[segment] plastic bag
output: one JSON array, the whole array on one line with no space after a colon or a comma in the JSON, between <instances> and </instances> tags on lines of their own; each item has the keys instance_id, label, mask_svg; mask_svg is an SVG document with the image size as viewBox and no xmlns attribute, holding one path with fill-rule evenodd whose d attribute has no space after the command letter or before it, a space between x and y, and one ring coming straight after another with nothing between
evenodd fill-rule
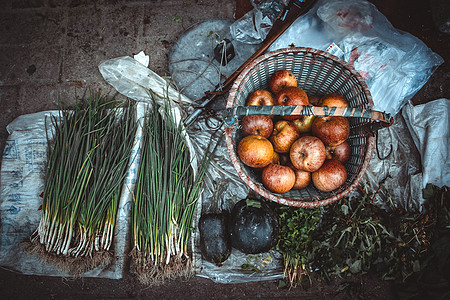
<instances>
[{"instance_id":1,"label":"plastic bag","mask_svg":"<svg viewBox=\"0 0 450 300\"><path fill-rule=\"evenodd\" d=\"M365 80L372 94L374 101L374 109L387 112L393 115L397 114L401 109L427 81L437 67L443 63L443 59L438 55L432 52L422 41L408 33L395 29L383 15L378 11L374 5L366 1L360 0L343 1L338 0L328 2L320 7L317 12L318 17L335 31L337 36L342 36L341 40L336 42L345 53L344 59L355 67Z\"/></svg>"},{"instance_id":2,"label":"plastic bag","mask_svg":"<svg viewBox=\"0 0 450 300\"><path fill-rule=\"evenodd\" d=\"M378 131L377 149L374 153L364 177L364 182L371 191L378 191L376 198L379 205L383 207L385 202L390 201L404 210L414 212L422 211L422 205L425 201L422 196L422 191L429 182L440 187L450 185L450 162L448 149L450 145L449 141L449 125L450 99L439 99L420 105L414 106L409 102L395 118L394 124L390 127Z\"/></svg>"},{"instance_id":3,"label":"plastic bag","mask_svg":"<svg viewBox=\"0 0 450 300\"><path fill-rule=\"evenodd\" d=\"M310 47L325 51L331 48L337 52L330 52L351 64L362 76L366 81L374 102L373 109L396 115L402 108L428 80L437 67L443 63L443 59L431 50L419 39L410 34L394 28L385 17L378 11L374 5L364 0L352 0L348 1L340 0L319 0L313 8L306 14L298 18L290 27L268 50L274 50L286 47L293 44L300 47Z\"/></svg>"},{"instance_id":4,"label":"plastic bag","mask_svg":"<svg viewBox=\"0 0 450 300\"><path fill-rule=\"evenodd\" d=\"M266 37L278 15L283 11L283 4L279 1L263 1L257 5L254 4L254 9L245 14L244 16L234 22L230 27L231 36L238 42L246 44L260 44Z\"/></svg>"},{"instance_id":5,"label":"plastic bag","mask_svg":"<svg viewBox=\"0 0 450 300\"><path fill-rule=\"evenodd\" d=\"M402 114L405 119L414 142L420 154L423 177L423 189L429 183L433 184L439 187L450 186L450 159L449 155L450 141L449 131L450 99L439 99L427 103L415 106L409 103L402 109Z\"/></svg>"},{"instance_id":6,"label":"plastic bag","mask_svg":"<svg viewBox=\"0 0 450 300\"><path fill-rule=\"evenodd\" d=\"M269 47L268 51L272 51L283 48L287 48L293 45L300 47L307 47L325 51L330 44L332 44L335 39L334 33L324 26L324 23L318 18L316 13L317 9L317 3L308 13L296 19L290 27Z\"/></svg>"},{"instance_id":7,"label":"plastic bag","mask_svg":"<svg viewBox=\"0 0 450 300\"><path fill-rule=\"evenodd\" d=\"M123 56L102 62L99 66L100 71L105 80L109 83L120 93L134 100L144 102L151 103L150 99L149 90L151 88L154 94L161 99L168 97L177 103L193 103L190 99L181 94L171 86L168 86L167 81L163 78L159 76L137 60L127 56ZM175 117L177 122L180 122L182 117L182 112L178 107L174 112L176 113Z\"/></svg>"},{"instance_id":8,"label":"plastic bag","mask_svg":"<svg viewBox=\"0 0 450 300\"><path fill-rule=\"evenodd\" d=\"M416 212L421 211L424 200L422 196L422 177L419 152L416 148L402 114L398 114L395 118L394 124L390 127L380 129L377 133L376 147L362 181L368 191L374 193L374 201L381 207L388 209L385 203L390 202L406 211Z\"/></svg>"}]
</instances>

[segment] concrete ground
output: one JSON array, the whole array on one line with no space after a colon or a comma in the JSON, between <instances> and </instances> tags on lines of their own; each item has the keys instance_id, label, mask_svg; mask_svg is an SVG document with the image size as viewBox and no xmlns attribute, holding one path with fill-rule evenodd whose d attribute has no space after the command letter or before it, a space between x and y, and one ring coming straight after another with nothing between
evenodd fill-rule
<instances>
[{"instance_id":1,"label":"concrete ground","mask_svg":"<svg viewBox=\"0 0 450 300\"><path fill-rule=\"evenodd\" d=\"M82 89L88 87L112 93L112 88L102 79L97 67L103 60L119 56L132 55L143 50L150 56L150 69L161 75L168 74L168 57L171 47L184 30L198 22L215 18L233 18L236 11L240 12L245 1L197 0L160 0L138 1L110 0L0 0L0 109L2 116L0 120L0 149L2 153L7 136L6 125L19 115L57 108L58 99L73 99L75 88ZM333 298L346 299L345 295L337 294L336 285L343 280L335 280L330 286L316 281L311 289L278 289L275 281L227 285L214 283L208 279L195 277L185 281L175 281L159 287L146 287L139 284L134 276L128 273L122 280L92 278L72 279L56 277L28 276L0 269L0 296L4 299L19 299L140 298L186 299L223 298L229 299L242 298L298 298L302 299ZM444 97L450 98L450 55L449 51L450 35L438 31L433 18L441 10L433 5L439 2L443 5L444 1L373 0L381 12L385 14L395 27L406 31L420 38L433 50L444 58L445 62L412 100L417 104ZM395 299L396 295L390 284L368 276L349 279L362 285L366 298L373 299L378 298Z\"/></svg>"}]
</instances>

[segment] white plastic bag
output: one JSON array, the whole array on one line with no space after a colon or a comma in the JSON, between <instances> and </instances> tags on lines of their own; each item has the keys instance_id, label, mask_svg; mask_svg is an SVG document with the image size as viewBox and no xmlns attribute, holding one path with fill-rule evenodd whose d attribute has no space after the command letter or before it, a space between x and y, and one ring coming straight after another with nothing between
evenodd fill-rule
<instances>
[{"instance_id":1,"label":"white plastic bag","mask_svg":"<svg viewBox=\"0 0 450 300\"><path fill-rule=\"evenodd\" d=\"M335 40L334 32L324 26L323 22L317 17L316 8L313 7L308 13L296 19L290 27L269 47L268 51L272 51L283 48L287 48L293 45L297 47L308 47L325 51L330 44Z\"/></svg>"},{"instance_id":2,"label":"white plastic bag","mask_svg":"<svg viewBox=\"0 0 450 300\"><path fill-rule=\"evenodd\" d=\"M231 36L238 42L246 44L260 44L266 37L278 15L283 11L283 4L279 1L262 1L257 5L253 4L255 8L248 12L242 17L231 24L230 29Z\"/></svg>"},{"instance_id":3,"label":"white plastic bag","mask_svg":"<svg viewBox=\"0 0 450 300\"><path fill-rule=\"evenodd\" d=\"M427 103L415 106L409 103L403 108L402 113L406 121L413 140L420 154L423 177L423 189L429 183L441 187L445 186L450 187L450 159L449 155L450 139L449 129L450 99L439 99Z\"/></svg>"},{"instance_id":4,"label":"white plastic bag","mask_svg":"<svg viewBox=\"0 0 450 300\"><path fill-rule=\"evenodd\" d=\"M378 11L374 5L365 0L319 0L313 8L306 14L298 18L290 27L268 50L274 50L286 47L293 44L299 47L310 47L325 51L333 44L333 49L339 48L342 52L332 53L352 65L365 79L373 98L374 104L374 109L396 115L401 109L429 79L436 68L443 63L443 59L426 46L421 40L406 32L394 28L382 13Z\"/></svg>"},{"instance_id":5,"label":"white plastic bag","mask_svg":"<svg viewBox=\"0 0 450 300\"><path fill-rule=\"evenodd\" d=\"M394 205L401 208L406 211L416 212L421 211L424 200L422 196L422 176L420 164L420 155L414 144L406 122L400 113L395 118L394 124L390 127L380 129L377 133L378 137L376 141L377 145L364 176L363 181L367 186L368 190L377 195L374 199L383 208L385 202L392 201Z\"/></svg>"},{"instance_id":6,"label":"white plastic bag","mask_svg":"<svg viewBox=\"0 0 450 300\"><path fill-rule=\"evenodd\" d=\"M437 67L443 63L443 59L438 55L432 52L422 41L408 33L395 29L384 16L376 8L373 4L363 0L337 0L328 2L320 7L317 12L318 17L336 32L336 36L342 36L341 41L335 41L345 53L344 59L355 67L365 80L374 99L374 109L387 112L393 115L397 114L406 103L427 81Z\"/></svg>"},{"instance_id":7,"label":"white plastic bag","mask_svg":"<svg viewBox=\"0 0 450 300\"><path fill-rule=\"evenodd\" d=\"M379 191L376 198L380 205L390 199L396 205L406 211L421 211L424 200L422 196L422 190L429 182L440 187L450 185L449 130L450 99L439 99L421 105L413 106L410 101L395 118L393 126L379 130L377 144L378 149L374 153L363 180L368 186L370 191Z\"/></svg>"}]
</instances>

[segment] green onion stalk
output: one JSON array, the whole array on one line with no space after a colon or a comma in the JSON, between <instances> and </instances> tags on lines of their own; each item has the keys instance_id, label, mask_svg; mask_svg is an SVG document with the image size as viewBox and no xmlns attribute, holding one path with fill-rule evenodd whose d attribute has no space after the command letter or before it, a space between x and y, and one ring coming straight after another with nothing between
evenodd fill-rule
<instances>
[{"instance_id":1,"label":"green onion stalk","mask_svg":"<svg viewBox=\"0 0 450 300\"><path fill-rule=\"evenodd\" d=\"M210 143L195 173L193 167L193 156L189 151L186 134L181 123L177 123L172 112L171 100L166 96L164 105L159 107L153 94L149 94L153 100L153 107L146 116L144 122L140 155L140 162L133 202L132 227L132 254L134 267L140 281L144 284L159 284L169 279L181 276L189 276L192 272L192 265L188 247L191 234L193 228L192 224L202 187L203 179L215 149L211 149Z\"/></svg>"},{"instance_id":2,"label":"green onion stalk","mask_svg":"<svg viewBox=\"0 0 450 300\"><path fill-rule=\"evenodd\" d=\"M39 226L31 238L34 245L43 247L47 253L76 258L91 258L97 253L107 253L111 248L120 195L130 160L137 126L135 104L128 100L120 106L117 100L109 99L101 94L91 92L87 104L77 103L75 110L62 109L58 116L51 116L51 123L54 133L52 138L48 137L48 163L43 195L42 216Z\"/></svg>"}]
</instances>

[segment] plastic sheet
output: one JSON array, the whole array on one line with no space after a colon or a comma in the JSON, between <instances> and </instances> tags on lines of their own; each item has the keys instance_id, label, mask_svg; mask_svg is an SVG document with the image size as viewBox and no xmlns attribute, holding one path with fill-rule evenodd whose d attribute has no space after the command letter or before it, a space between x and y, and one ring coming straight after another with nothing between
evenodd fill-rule
<instances>
[{"instance_id":1,"label":"plastic sheet","mask_svg":"<svg viewBox=\"0 0 450 300\"><path fill-rule=\"evenodd\" d=\"M245 44L233 39L230 34L230 26L234 20L224 19L210 19L194 25L189 28L180 36L172 47L169 57L169 69L171 78L182 93L193 101L202 102L201 98L205 95L205 91L212 91L219 87L221 83L237 69L258 49L258 45ZM231 40L235 54L235 57L224 66L215 58L215 49L226 39Z\"/></svg>"},{"instance_id":2,"label":"plastic sheet","mask_svg":"<svg viewBox=\"0 0 450 300\"><path fill-rule=\"evenodd\" d=\"M218 134L221 139L214 158L205 175L204 184L204 190L202 196L202 213L214 212L216 205L222 210L230 212L236 202L247 197L250 191L249 187L239 178L232 164L228 154L223 131L223 125L216 130L209 128L203 120L195 123L188 128L188 132L197 153L203 153L206 147L205 143L211 135ZM201 253L199 247L195 246L196 256L200 258L201 270L199 276L205 277L217 282L224 283L238 283L252 281L270 280L283 277L282 261L279 253L272 251L255 255L247 255L233 248L230 256L220 267L201 259ZM195 245L200 245L200 238L198 230L194 233ZM253 270L241 269L243 264L252 266Z\"/></svg>"},{"instance_id":3,"label":"plastic sheet","mask_svg":"<svg viewBox=\"0 0 450 300\"><path fill-rule=\"evenodd\" d=\"M181 94L171 86L167 87L167 81L136 60L128 56L124 56L105 61L99 65L99 69L105 80L109 83L120 93L134 100L144 102L150 103L149 87L160 98L168 97L177 103L193 103L190 99ZM177 119L179 123L182 116L178 114Z\"/></svg>"}]
</instances>

